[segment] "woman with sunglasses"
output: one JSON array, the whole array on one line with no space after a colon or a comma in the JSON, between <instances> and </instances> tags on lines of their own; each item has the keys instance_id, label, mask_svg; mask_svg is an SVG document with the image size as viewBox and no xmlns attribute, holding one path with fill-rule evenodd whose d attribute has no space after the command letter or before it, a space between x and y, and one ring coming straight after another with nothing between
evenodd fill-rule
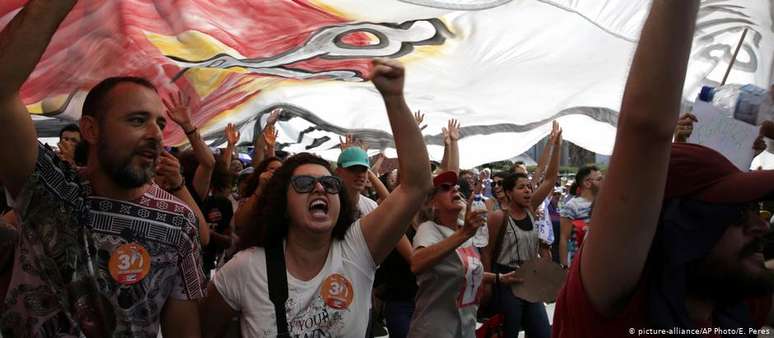
<instances>
[{"instance_id":1,"label":"woman with sunglasses","mask_svg":"<svg viewBox=\"0 0 774 338\"><path fill-rule=\"evenodd\" d=\"M561 151L561 129L556 128L549 138L549 146L552 147L550 161L546 170L544 179L533 193L533 185L528 176L522 173L510 174L502 182L502 189L508 197L509 204L507 210L493 211L488 218L490 245L484 248L483 255L487 270L496 273L506 273L515 271L525 262L539 257L551 260L550 247L539 240L538 233L538 217L535 212L553 190L554 185L558 178L559 158ZM505 315L505 337L517 337L520 330L524 329L527 336L534 338L546 338L550 336L550 328L544 303L532 303L513 295L510 285L495 283L493 296L496 311Z\"/></svg>"},{"instance_id":2,"label":"woman with sunglasses","mask_svg":"<svg viewBox=\"0 0 774 338\"><path fill-rule=\"evenodd\" d=\"M245 248L219 271L210 285L201 313L204 337L220 337L226 324L236 315L240 316L242 334L247 337L305 336L336 337L363 337L366 332L375 270L400 239L431 187L427 151L420 132L403 97L404 70L400 64L390 60L374 60L371 80L382 95L394 137L401 172L406 173L401 183L379 207L355 222L354 208L340 180L334 176L327 161L310 154L301 154L291 157L274 173L259 201L258 216L242 237L240 244ZM267 273L267 251L272 255L277 250L286 271ZM286 292L286 301L274 303L269 291L269 282L285 278L285 282L277 283L282 287L276 295ZM287 318L278 322L275 318Z\"/></svg>"},{"instance_id":3,"label":"woman with sunglasses","mask_svg":"<svg viewBox=\"0 0 774 338\"><path fill-rule=\"evenodd\" d=\"M464 200L457 184L457 174L453 171L447 171L438 175L432 180L435 188L429 202L432 209L432 219L425 222L420 225L414 238L414 253L411 260L411 269L416 275L418 287L414 314L411 321L408 337L475 337L476 319L479 297L479 288L483 282L510 284L518 281L513 273L505 274L496 274L485 272L478 251L473 245L470 239L485 220L486 211L482 210L471 211L470 206ZM458 214L467 207L464 224L458 224Z\"/></svg>"},{"instance_id":4,"label":"woman with sunglasses","mask_svg":"<svg viewBox=\"0 0 774 338\"><path fill-rule=\"evenodd\" d=\"M498 172L492 175L491 185L491 189L493 197L489 199L485 200L486 205L488 211L493 212L491 211L502 210L507 209L510 202L502 187L502 183L504 179L508 174L507 172Z\"/></svg>"}]
</instances>

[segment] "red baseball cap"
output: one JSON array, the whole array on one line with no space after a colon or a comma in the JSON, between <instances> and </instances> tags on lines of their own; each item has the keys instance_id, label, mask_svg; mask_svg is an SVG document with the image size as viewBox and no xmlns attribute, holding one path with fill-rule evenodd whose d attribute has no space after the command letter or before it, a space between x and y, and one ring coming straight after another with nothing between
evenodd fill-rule
<instances>
[{"instance_id":1,"label":"red baseball cap","mask_svg":"<svg viewBox=\"0 0 774 338\"><path fill-rule=\"evenodd\" d=\"M664 199L686 197L710 203L725 204L738 204L752 202L765 199L769 197L774 197L774 171L770 170L747 172L741 171L726 158L715 150L697 144L683 143L674 143L672 148Z\"/></svg>"},{"instance_id":2,"label":"red baseball cap","mask_svg":"<svg viewBox=\"0 0 774 338\"><path fill-rule=\"evenodd\" d=\"M451 184L452 186L457 185L458 181L458 177L455 171L446 171L436 175L433 179L433 184L435 188L439 187L444 184Z\"/></svg>"}]
</instances>

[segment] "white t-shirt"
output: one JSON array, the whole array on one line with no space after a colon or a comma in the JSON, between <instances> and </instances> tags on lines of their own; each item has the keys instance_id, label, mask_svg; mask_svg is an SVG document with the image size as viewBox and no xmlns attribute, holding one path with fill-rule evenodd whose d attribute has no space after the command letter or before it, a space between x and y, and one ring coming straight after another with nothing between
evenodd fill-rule
<instances>
[{"instance_id":1,"label":"white t-shirt","mask_svg":"<svg viewBox=\"0 0 774 338\"><path fill-rule=\"evenodd\" d=\"M416 276L418 288L415 304L415 308L407 338L439 337L475 338L476 318L484 269L477 249L472 245L473 241L469 240L450 252L435 264ZM431 221L420 224L413 241L413 248L429 247L440 242L454 234L454 230Z\"/></svg>"},{"instance_id":2,"label":"white t-shirt","mask_svg":"<svg viewBox=\"0 0 774 338\"><path fill-rule=\"evenodd\" d=\"M378 206L377 202L367 197L362 195L357 195L359 196L358 203L358 208L360 212L362 217L368 214L377 208Z\"/></svg>"},{"instance_id":3,"label":"white t-shirt","mask_svg":"<svg viewBox=\"0 0 774 338\"><path fill-rule=\"evenodd\" d=\"M308 281L299 280L287 273L289 298L286 303L286 314L291 337L364 337L367 328L372 288L376 267L362 233L360 222L356 221L347 232L344 240L334 240L332 244L324 266L318 275ZM233 310L240 312L241 331L244 337L273 337L277 335L274 308L269 296L266 269L265 252L263 248L255 247L240 252L221 269L214 277L214 285L225 301Z\"/></svg>"}]
</instances>

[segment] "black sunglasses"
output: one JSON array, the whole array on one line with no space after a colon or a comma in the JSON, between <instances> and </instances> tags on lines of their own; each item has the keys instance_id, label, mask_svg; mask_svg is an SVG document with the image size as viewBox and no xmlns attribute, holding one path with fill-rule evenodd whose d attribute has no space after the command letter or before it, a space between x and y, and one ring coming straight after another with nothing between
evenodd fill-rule
<instances>
[{"instance_id":1,"label":"black sunglasses","mask_svg":"<svg viewBox=\"0 0 774 338\"><path fill-rule=\"evenodd\" d=\"M437 187L437 191L442 192L447 192L452 190L456 185L454 184L446 183L442 183Z\"/></svg>"},{"instance_id":2,"label":"black sunglasses","mask_svg":"<svg viewBox=\"0 0 774 338\"><path fill-rule=\"evenodd\" d=\"M502 181L492 181L491 183L491 187L493 187L493 188L499 185L502 185Z\"/></svg>"},{"instance_id":3,"label":"black sunglasses","mask_svg":"<svg viewBox=\"0 0 774 338\"><path fill-rule=\"evenodd\" d=\"M342 188L342 182L338 177L332 176L325 176L317 177L306 175L300 175L291 177L291 185L297 193L309 193L313 191L318 180L327 194L338 194Z\"/></svg>"}]
</instances>

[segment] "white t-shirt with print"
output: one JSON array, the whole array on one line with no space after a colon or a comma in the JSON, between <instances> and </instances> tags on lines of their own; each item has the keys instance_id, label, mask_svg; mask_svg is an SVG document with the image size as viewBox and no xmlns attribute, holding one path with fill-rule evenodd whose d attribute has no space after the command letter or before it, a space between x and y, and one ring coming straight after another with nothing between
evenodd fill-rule
<instances>
[{"instance_id":1,"label":"white t-shirt with print","mask_svg":"<svg viewBox=\"0 0 774 338\"><path fill-rule=\"evenodd\" d=\"M472 244L472 240L467 240L432 266L416 276L418 288L415 304L415 308L407 337L411 338L438 337L450 337L475 338L476 316L484 270L478 251ZM454 234L455 230L431 221L420 224L413 241L413 248L429 247L440 242Z\"/></svg>"},{"instance_id":2,"label":"white t-shirt with print","mask_svg":"<svg viewBox=\"0 0 774 338\"><path fill-rule=\"evenodd\" d=\"M364 337L367 328L372 288L376 267L362 233L360 222L356 221L347 232L344 240L334 240L324 266L317 276L308 281L304 281L294 278L289 272L287 275L289 296L286 305L286 316L291 337ZM234 310L240 312L241 332L246 337L276 337L276 326L274 308L269 296L266 269L265 252L263 248L255 247L240 252L221 269L214 277L215 286L227 304Z\"/></svg>"}]
</instances>

